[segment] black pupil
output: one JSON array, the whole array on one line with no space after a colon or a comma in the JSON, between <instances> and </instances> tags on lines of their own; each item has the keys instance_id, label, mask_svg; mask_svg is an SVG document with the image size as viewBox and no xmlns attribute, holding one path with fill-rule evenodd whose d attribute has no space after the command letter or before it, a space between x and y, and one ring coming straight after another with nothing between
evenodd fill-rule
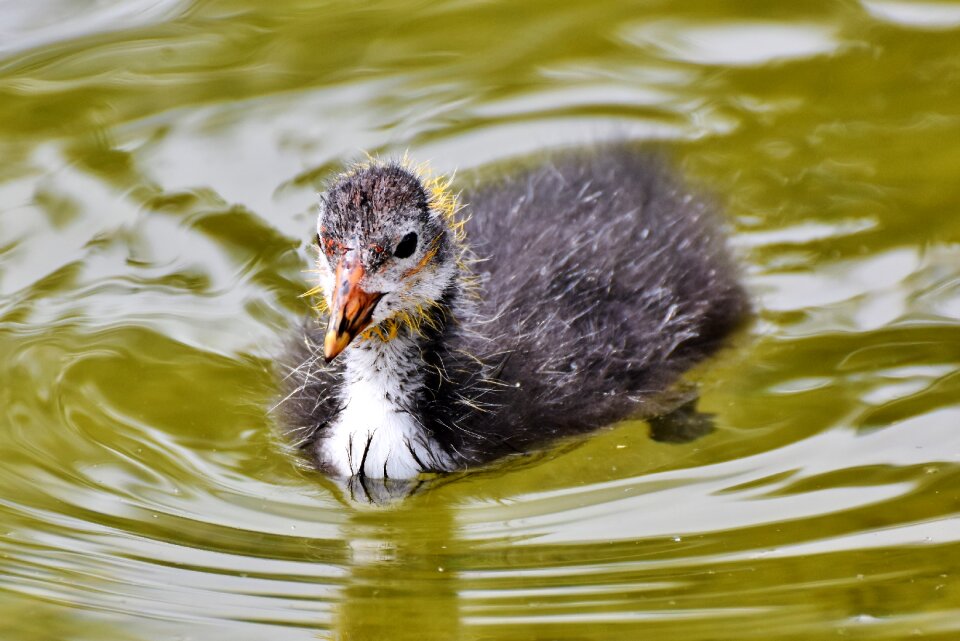
<instances>
[{"instance_id":1,"label":"black pupil","mask_svg":"<svg viewBox=\"0 0 960 641\"><path fill-rule=\"evenodd\" d=\"M394 256L398 258L406 258L412 255L416 249L417 239L416 233L410 232L403 237L394 250Z\"/></svg>"}]
</instances>

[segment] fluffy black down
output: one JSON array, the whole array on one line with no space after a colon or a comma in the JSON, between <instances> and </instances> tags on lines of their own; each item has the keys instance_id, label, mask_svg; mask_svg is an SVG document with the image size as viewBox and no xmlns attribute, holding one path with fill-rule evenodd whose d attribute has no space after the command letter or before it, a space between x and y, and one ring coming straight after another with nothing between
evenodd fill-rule
<instances>
[{"instance_id":1,"label":"fluffy black down","mask_svg":"<svg viewBox=\"0 0 960 641\"><path fill-rule=\"evenodd\" d=\"M657 156L624 145L584 151L561 153L534 167L509 174L464 191L467 237L474 255L475 297L454 290L447 302L456 317L426 338L423 352L429 383L418 408L423 424L462 467L481 464L512 452L524 452L562 436L583 433L628 417L650 417L666 409L659 400L685 369L710 354L747 314L749 306L713 211L704 200L692 195ZM319 354L323 326L310 331L292 358L298 367L290 378L290 398L284 405L290 427L304 447L322 437L324 424L336 413L337 366L325 366Z\"/></svg>"}]
</instances>

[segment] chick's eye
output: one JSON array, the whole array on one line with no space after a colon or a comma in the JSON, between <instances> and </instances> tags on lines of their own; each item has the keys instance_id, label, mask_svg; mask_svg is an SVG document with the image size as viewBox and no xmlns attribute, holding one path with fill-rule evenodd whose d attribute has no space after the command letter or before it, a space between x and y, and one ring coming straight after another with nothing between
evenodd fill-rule
<instances>
[{"instance_id":1,"label":"chick's eye","mask_svg":"<svg viewBox=\"0 0 960 641\"><path fill-rule=\"evenodd\" d=\"M413 254L417 245L417 234L413 232L410 232L403 237L394 250L394 256L398 258L407 258Z\"/></svg>"}]
</instances>

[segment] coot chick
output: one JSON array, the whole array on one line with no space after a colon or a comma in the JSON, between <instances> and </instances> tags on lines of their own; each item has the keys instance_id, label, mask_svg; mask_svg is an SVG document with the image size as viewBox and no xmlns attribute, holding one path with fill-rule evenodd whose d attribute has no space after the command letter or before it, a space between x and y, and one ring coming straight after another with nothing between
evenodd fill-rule
<instances>
[{"instance_id":1,"label":"coot chick","mask_svg":"<svg viewBox=\"0 0 960 641\"><path fill-rule=\"evenodd\" d=\"M684 370L713 352L748 312L748 303L710 206L689 192L656 156L623 144L555 154L541 162L471 189L462 208L448 181L403 162L366 162L335 178L320 199L317 233L321 326L308 328L298 346L283 406L289 432L318 468L331 475L397 479L469 468L512 453L526 452L559 437L584 433L625 418L654 416L665 411L660 400Z\"/></svg>"}]
</instances>

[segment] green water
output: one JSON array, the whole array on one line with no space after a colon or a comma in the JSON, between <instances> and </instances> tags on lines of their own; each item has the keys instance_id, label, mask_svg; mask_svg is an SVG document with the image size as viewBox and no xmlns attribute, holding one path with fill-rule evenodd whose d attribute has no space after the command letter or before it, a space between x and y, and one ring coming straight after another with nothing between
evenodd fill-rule
<instances>
[{"instance_id":1,"label":"green water","mask_svg":"<svg viewBox=\"0 0 960 641\"><path fill-rule=\"evenodd\" d=\"M873 0L832 2L312 1L47 0L0 3L0 638L6 641L400 639L681 641L960 638L960 3ZM272 359L308 309L303 298L315 190L332 170L363 152L403 153L466 172L531 151L613 137L657 138L691 179L723 201L758 314L732 347L693 373L718 429L685 446L653 442L642 423L626 424L523 465L454 479L386 510L351 503L329 482L299 468L274 435Z\"/></svg>"}]
</instances>

